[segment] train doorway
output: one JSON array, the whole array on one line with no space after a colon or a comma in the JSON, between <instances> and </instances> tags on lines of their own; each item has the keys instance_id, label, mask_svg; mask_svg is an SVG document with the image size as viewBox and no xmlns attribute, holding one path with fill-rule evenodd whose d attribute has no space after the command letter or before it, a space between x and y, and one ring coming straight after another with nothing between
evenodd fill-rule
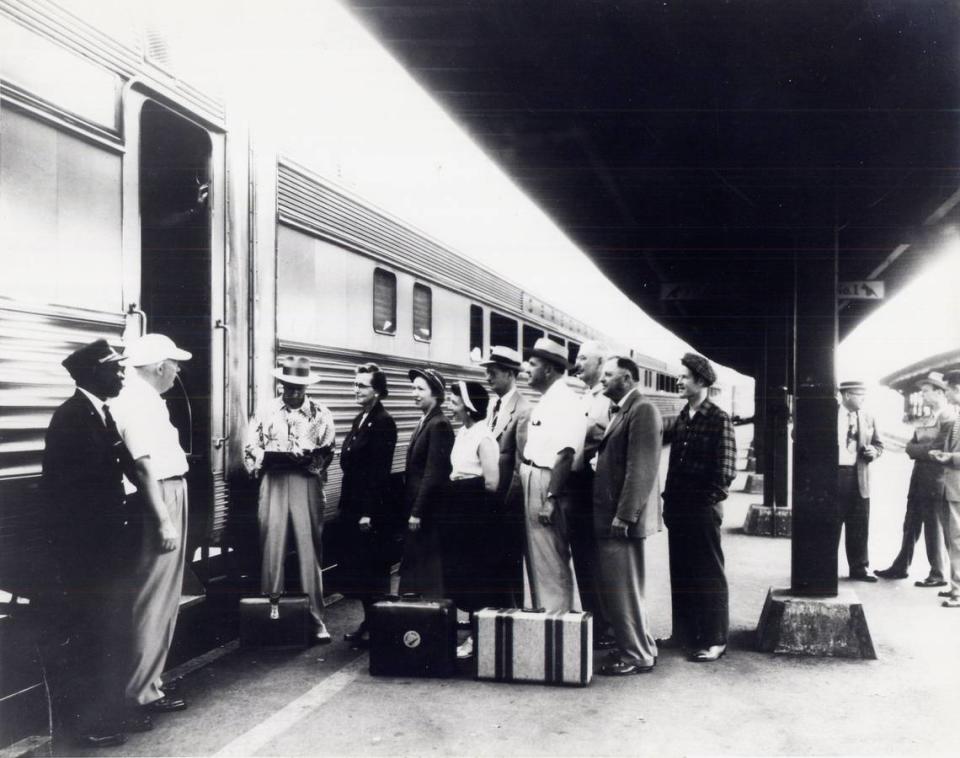
<instances>
[{"instance_id":1,"label":"train doorway","mask_svg":"<svg viewBox=\"0 0 960 758\"><path fill-rule=\"evenodd\" d=\"M190 515L188 534L188 556L206 541L213 497L216 448L211 444L217 423L215 397L223 395L213 385L217 362L222 367L223 356L215 353L214 324L215 267L210 202L213 147L208 131L151 100L144 100L139 117L140 303L149 332L165 334L194 355L190 361L181 364L180 381L166 395L172 421L177 428L191 467L188 476Z\"/></svg>"}]
</instances>

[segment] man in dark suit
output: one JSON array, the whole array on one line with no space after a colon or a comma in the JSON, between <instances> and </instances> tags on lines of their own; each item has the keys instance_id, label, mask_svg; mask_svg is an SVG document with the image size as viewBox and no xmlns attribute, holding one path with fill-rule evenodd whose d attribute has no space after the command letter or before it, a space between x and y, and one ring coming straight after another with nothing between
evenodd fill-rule
<instances>
[{"instance_id":1,"label":"man in dark suit","mask_svg":"<svg viewBox=\"0 0 960 758\"><path fill-rule=\"evenodd\" d=\"M499 483L495 499L502 540L497 550L498 563L497 578L504 596L503 605L518 607L522 604L523 582L522 576L524 533L523 494L517 468L517 433L530 416L531 404L517 389L516 382L521 365L520 355L512 348L501 346L491 346L489 359L479 364L486 369L487 382L497 397L496 401L490 404L486 421L499 445Z\"/></svg>"},{"instance_id":2,"label":"man in dark suit","mask_svg":"<svg viewBox=\"0 0 960 758\"><path fill-rule=\"evenodd\" d=\"M839 449L838 472L838 498L840 510L840 522L845 532L845 547L850 579L865 582L876 582L878 578L867 573L870 496L869 475L869 465L883 453L883 444L872 415L862 408L866 391L865 383L858 381L847 381L840 384L841 403L838 408L838 443ZM839 541L839 528L836 535Z\"/></svg>"},{"instance_id":3,"label":"man in dark suit","mask_svg":"<svg viewBox=\"0 0 960 758\"><path fill-rule=\"evenodd\" d=\"M55 698L77 742L92 747L118 746L125 741L123 718L124 682L120 665L125 658L125 603L120 580L128 576L133 564L127 548L124 473L133 473L133 465L105 401L118 395L123 383L124 370L121 357L102 339L80 348L61 362L77 384L76 392L56 410L46 433L42 470L42 487L48 508L48 538L61 583L54 610L67 642L51 646L49 660L54 661ZM59 647L59 657L52 654Z\"/></svg>"},{"instance_id":4,"label":"man in dark suit","mask_svg":"<svg viewBox=\"0 0 960 758\"><path fill-rule=\"evenodd\" d=\"M946 540L950 572L949 576L950 586L940 595L947 598L941 603L945 608L960 608L960 418L956 418L945 430L941 437L943 442L942 449L929 451L930 458L944 467L944 497L941 503L940 517ZM953 406L960 406L960 371L955 370L946 373L944 377L947 386L946 397Z\"/></svg>"},{"instance_id":5,"label":"man in dark suit","mask_svg":"<svg viewBox=\"0 0 960 758\"><path fill-rule=\"evenodd\" d=\"M613 403L613 416L600 443L594 480L594 525L596 538L600 585L608 620L613 628L618 650L601 669L601 674L617 676L652 672L658 652L650 630L644 599L644 539L662 529L659 483L659 466L662 443L662 422L657 408L645 400L637 388L639 369L634 361L626 357L611 357L605 361L601 380L605 394Z\"/></svg>"}]
</instances>

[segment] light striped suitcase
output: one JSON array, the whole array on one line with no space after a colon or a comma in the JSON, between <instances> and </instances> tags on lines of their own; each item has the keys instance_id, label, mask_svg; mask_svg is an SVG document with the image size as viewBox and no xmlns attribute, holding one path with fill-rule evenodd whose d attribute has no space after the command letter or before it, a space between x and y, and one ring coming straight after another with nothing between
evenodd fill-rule
<instances>
[{"instance_id":1,"label":"light striped suitcase","mask_svg":"<svg viewBox=\"0 0 960 758\"><path fill-rule=\"evenodd\" d=\"M592 615L588 612L546 612L542 610L487 608L474 613L474 637L477 678L509 682L521 681L586 686L593 679L593 642Z\"/></svg>"}]
</instances>

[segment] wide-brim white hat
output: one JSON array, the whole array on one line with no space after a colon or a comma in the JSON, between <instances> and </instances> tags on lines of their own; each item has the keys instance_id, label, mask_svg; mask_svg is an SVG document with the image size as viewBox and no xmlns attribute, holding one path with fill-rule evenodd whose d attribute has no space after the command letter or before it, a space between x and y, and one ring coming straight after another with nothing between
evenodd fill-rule
<instances>
[{"instance_id":1,"label":"wide-brim white hat","mask_svg":"<svg viewBox=\"0 0 960 758\"><path fill-rule=\"evenodd\" d=\"M283 359L281 366L273 371L272 375L284 383L307 386L321 381L319 375L312 373L310 369L310 362L308 358L304 357L295 357L291 356Z\"/></svg>"}]
</instances>

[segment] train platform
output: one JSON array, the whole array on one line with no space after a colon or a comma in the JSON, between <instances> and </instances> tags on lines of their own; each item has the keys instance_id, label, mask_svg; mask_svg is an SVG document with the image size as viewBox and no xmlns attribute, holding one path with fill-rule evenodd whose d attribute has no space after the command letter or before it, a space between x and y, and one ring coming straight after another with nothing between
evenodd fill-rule
<instances>
[{"instance_id":1,"label":"train platform","mask_svg":"<svg viewBox=\"0 0 960 758\"><path fill-rule=\"evenodd\" d=\"M653 674L615 679L599 676L585 689L473 681L467 672L452 680L373 678L367 672L367 652L350 647L341 636L358 622L359 606L349 600L330 606L328 619L334 643L296 652L264 652L227 647L213 656L215 660L180 677L179 690L191 703L186 712L156 716L153 732L131 735L123 748L100 751L102 755L163 756L259 755L308 756L534 755L538 756L825 755L956 755L954 706L960 663L955 641L960 637L960 611L940 608L935 590L915 588L912 581L925 577L925 558L921 544L909 580L872 584L852 583L863 604L880 659L873 661L775 656L754 652L754 632L768 588L789 586L790 544L786 539L744 536L741 526L748 507L759 496L744 494L742 473L729 499L724 522L724 544L731 590L731 636L729 653L716 664L691 664L677 651L663 651ZM904 454L891 451L875 464L870 547L873 569L886 566L897 551L910 463ZM647 573L651 616L657 636L669 633L670 613L666 534L648 540ZM71 753L71 746L56 746L56 755ZM841 576L847 572L841 555Z\"/></svg>"}]
</instances>

